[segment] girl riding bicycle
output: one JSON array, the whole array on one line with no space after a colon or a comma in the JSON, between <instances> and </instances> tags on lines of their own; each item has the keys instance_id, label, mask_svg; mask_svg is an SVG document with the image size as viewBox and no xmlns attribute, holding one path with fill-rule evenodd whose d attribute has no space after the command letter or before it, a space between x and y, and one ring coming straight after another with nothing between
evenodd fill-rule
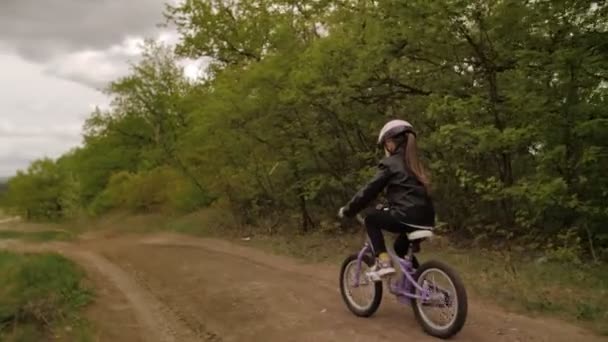
<instances>
[{"instance_id":1,"label":"girl riding bicycle","mask_svg":"<svg viewBox=\"0 0 608 342\"><path fill-rule=\"evenodd\" d=\"M379 163L377 172L370 182L353 197L350 202L339 210L339 217L352 217L362 210L385 189L388 207L377 208L366 215L364 220L366 229L377 258L376 264L369 274L376 279L395 273L395 269L391 266L391 260L386 250L382 229L395 233L400 233L394 245L395 252L401 257L407 254L409 245L407 233L415 229L410 226L415 225L418 229L429 229L434 226L435 214L433 203L429 195L430 179L423 165L418 157L418 149L416 143L416 135L411 124L402 120L392 120L385 124L381 130L377 141L378 147L384 149L386 157Z\"/></svg>"}]
</instances>

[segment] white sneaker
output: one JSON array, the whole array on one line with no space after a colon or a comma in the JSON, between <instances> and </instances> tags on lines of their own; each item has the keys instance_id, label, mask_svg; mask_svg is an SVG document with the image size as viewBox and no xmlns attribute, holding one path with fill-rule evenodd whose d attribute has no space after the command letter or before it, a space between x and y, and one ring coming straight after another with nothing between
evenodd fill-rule
<instances>
[{"instance_id":1,"label":"white sneaker","mask_svg":"<svg viewBox=\"0 0 608 342\"><path fill-rule=\"evenodd\" d=\"M390 262L384 262L377 259L376 265L373 266L367 274L368 278L375 282L381 281L383 277L385 277L393 274L397 271L391 266Z\"/></svg>"}]
</instances>

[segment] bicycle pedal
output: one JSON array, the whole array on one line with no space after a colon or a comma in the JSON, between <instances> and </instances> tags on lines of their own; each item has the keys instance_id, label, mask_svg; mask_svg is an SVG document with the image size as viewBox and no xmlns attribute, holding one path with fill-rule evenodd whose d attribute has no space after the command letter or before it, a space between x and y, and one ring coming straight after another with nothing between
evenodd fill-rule
<instances>
[{"instance_id":1,"label":"bicycle pedal","mask_svg":"<svg viewBox=\"0 0 608 342\"><path fill-rule=\"evenodd\" d=\"M378 282L382 281L382 278L376 274L374 273L365 273L367 280L374 282Z\"/></svg>"}]
</instances>

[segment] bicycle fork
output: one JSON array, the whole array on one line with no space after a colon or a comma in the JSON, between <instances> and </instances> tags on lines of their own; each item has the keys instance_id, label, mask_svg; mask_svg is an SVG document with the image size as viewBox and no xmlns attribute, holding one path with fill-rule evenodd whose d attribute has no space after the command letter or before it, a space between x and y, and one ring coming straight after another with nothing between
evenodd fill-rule
<instances>
[{"instance_id":1,"label":"bicycle fork","mask_svg":"<svg viewBox=\"0 0 608 342\"><path fill-rule=\"evenodd\" d=\"M367 252L372 250L371 245L367 242L366 242L361 250L358 254L357 261L357 265L354 283L352 287L356 288L360 285L360 281L361 267L363 261L363 257ZM368 282L371 279L367 279Z\"/></svg>"}]
</instances>

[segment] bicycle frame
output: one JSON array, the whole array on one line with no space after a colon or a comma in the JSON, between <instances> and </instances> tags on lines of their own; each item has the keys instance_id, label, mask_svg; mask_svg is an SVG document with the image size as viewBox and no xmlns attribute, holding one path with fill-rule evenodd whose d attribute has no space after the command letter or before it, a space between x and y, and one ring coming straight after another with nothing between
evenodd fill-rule
<instances>
[{"instance_id":1,"label":"bicycle frame","mask_svg":"<svg viewBox=\"0 0 608 342\"><path fill-rule=\"evenodd\" d=\"M432 336L442 338L448 338L458 333L462 328L465 322L467 314L467 298L464 286L457 273L447 265L439 261L429 260L419 265L416 256L421 242L433 236L434 234L422 231L425 227L411 227L419 230L395 233L399 240L385 246L396 272L389 276L380 277L368 271L363 272L363 262L366 268L371 265L377 253L368 235L357 254L351 255L344 259L340 272L340 292L347 307L355 315L361 317L371 317L378 309L382 300L382 294L387 291L396 296L399 303L411 305L417 320L426 332ZM352 289L363 286L365 290L371 290L371 295L367 292L364 301L355 298ZM441 323L437 322L434 317L427 316L425 308L441 308ZM405 257L395 252L395 242L400 249L404 243L409 243L409 249ZM443 288L443 282L435 283L436 275L447 280L447 288ZM358 221L364 225L364 219L357 214ZM356 271L356 275L352 275L352 271ZM384 231L385 235L390 232Z\"/></svg>"},{"instance_id":2,"label":"bicycle frame","mask_svg":"<svg viewBox=\"0 0 608 342\"><path fill-rule=\"evenodd\" d=\"M388 252L395 264L399 265L397 274L392 277L397 277L396 283L389 281L388 287L390 292L397 297L402 302L409 303L409 299L418 299L427 300L431 297L428 289L417 284L413 277L415 273L412 263L412 248L404 259L398 257L393 251L389 249ZM368 240L364 245L360 252L358 253L357 264L357 276L354 285L355 288L360 285L360 275L363 256L367 253L374 255L373 248ZM413 289L417 289L422 294L416 295Z\"/></svg>"}]
</instances>

